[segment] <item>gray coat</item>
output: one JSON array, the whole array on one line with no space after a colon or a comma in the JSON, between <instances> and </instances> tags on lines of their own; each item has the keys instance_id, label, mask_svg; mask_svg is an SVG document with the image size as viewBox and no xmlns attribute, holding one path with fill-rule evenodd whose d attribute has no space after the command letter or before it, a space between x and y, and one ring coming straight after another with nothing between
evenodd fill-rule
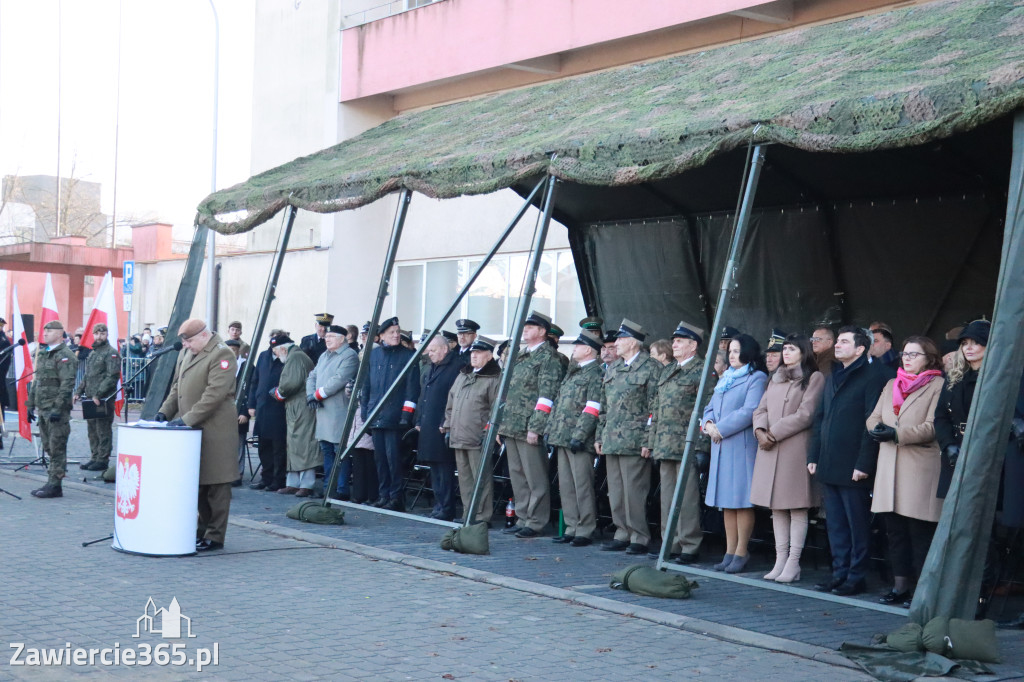
<instances>
[{"instance_id":1,"label":"gray coat","mask_svg":"<svg viewBox=\"0 0 1024 682\"><path fill-rule=\"evenodd\" d=\"M721 442L712 444L711 460L705 501L708 506L729 509L751 508L750 496L757 445L752 426L753 415L765 391L768 375L758 370L750 374L737 378L730 388L724 392L715 391L703 414L703 424L710 420L716 424L723 438Z\"/></svg>"},{"instance_id":2,"label":"gray coat","mask_svg":"<svg viewBox=\"0 0 1024 682\"><path fill-rule=\"evenodd\" d=\"M343 345L336 351L327 351L321 354L315 366L306 380L305 389L307 401L311 395L321 402L321 408L316 411L315 438L319 441L325 441L336 444L340 443L350 399L345 390L346 384L355 379L359 362L357 353L347 345Z\"/></svg>"}]
</instances>

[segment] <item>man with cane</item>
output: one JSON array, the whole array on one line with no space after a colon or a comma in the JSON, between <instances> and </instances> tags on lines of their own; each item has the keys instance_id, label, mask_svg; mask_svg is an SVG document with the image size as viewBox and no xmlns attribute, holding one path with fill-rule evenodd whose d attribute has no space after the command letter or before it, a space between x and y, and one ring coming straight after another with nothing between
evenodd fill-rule
<instances>
[{"instance_id":1,"label":"man with cane","mask_svg":"<svg viewBox=\"0 0 1024 682\"><path fill-rule=\"evenodd\" d=\"M91 453L91 460L80 465L81 469L89 471L106 471L112 448L112 426L115 412L110 408L109 399L113 397L120 374L121 359L119 352L108 343L108 329L105 324L99 323L93 326L94 341L91 352L86 360L85 376L77 392L73 397L73 403L83 398L90 399L96 409L93 417L86 417L87 427ZM83 406L83 417L86 410Z\"/></svg>"}]
</instances>

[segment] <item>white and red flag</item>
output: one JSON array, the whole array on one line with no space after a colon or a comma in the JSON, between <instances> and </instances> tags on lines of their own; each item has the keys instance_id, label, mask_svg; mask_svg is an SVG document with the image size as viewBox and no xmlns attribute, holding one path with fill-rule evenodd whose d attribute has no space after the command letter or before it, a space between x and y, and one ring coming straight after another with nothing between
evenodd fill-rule
<instances>
[{"instance_id":1,"label":"white and red flag","mask_svg":"<svg viewBox=\"0 0 1024 682\"><path fill-rule=\"evenodd\" d=\"M42 331L46 324L55 320L59 320L59 315L52 285L52 278L50 273L46 274L45 286L41 312L38 338L41 342L43 335Z\"/></svg>"},{"instance_id":2,"label":"white and red flag","mask_svg":"<svg viewBox=\"0 0 1024 682\"><path fill-rule=\"evenodd\" d=\"M85 327L81 345L91 348L94 343L93 327L101 323L107 325L109 344L115 348L119 340L118 323L113 284L112 272L108 271L105 276L94 299L94 304ZM124 402L124 397L122 389L122 381L123 377L119 377L117 384L115 406L115 413L120 417Z\"/></svg>"},{"instance_id":3,"label":"white and red flag","mask_svg":"<svg viewBox=\"0 0 1024 682\"><path fill-rule=\"evenodd\" d=\"M14 351L15 376L18 411L19 434L27 440L32 441L31 429L27 415L28 384L33 373L33 364L18 300L17 284L13 286L12 308L13 314L13 334L12 343L16 345ZM17 346L20 339L25 345Z\"/></svg>"}]
</instances>

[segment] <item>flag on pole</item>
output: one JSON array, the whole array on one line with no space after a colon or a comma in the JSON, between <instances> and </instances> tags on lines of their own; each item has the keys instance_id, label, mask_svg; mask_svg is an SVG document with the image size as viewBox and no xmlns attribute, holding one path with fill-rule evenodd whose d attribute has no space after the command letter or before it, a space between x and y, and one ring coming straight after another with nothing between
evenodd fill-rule
<instances>
[{"instance_id":1,"label":"flag on pole","mask_svg":"<svg viewBox=\"0 0 1024 682\"><path fill-rule=\"evenodd\" d=\"M59 316L52 284L51 274L47 273L45 282L45 286L40 321L39 333L37 338L41 341L45 325L51 321L59 320Z\"/></svg>"},{"instance_id":2,"label":"flag on pole","mask_svg":"<svg viewBox=\"0 0 1024 682\"><path fill-rule=\"evenodd\" d=\"M19 340L24 340L25 345L15 346L14 353L16 390L17 397L19 434L27 440L32 441L31 429L28 419L27 401L28 397L28 384L33 371L33 364L29 349L27 337L18 301L17 285L14 285L12 306L13 314L13 338L12 343L17 344Z\"/></svg>"},{"instance_id":3,"label":"flag on pole","mask_svg":"<svg viewBox=\"0 0 1024 682\"><path fill-rule=\"evenodd\" d=\"M108 270L101 283L99 289L94 299L94 306L89 316L81 342L82 346L91 347L94 343L93 329L96 324L106 324L108 331L108 338L111 345L115 347L119 338L117 313L115 302L112 274ZM123 376L119 376L116 392L115 407L116 414L120 417L124 402L124 397L122 387Z\"/></svg>"}]
</instances>

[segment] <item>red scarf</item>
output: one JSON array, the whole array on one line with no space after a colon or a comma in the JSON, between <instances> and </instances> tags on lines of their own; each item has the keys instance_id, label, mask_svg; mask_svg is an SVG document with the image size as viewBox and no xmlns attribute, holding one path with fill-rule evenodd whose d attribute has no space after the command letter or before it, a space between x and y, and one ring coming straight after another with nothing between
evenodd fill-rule
<instances>
[{"instance_id":1,"label":"red scarf","mask_svg":"<svg viewBox=\"0 0 1024 682\"><path fill-rule=\"evenodd\" d=\"M926 370L916 375L908 373L901 367L897 372L897 377L894 382L892 397L893 401L893 410L895 415L899 415L901 407L905 401L907 396L930 382L933 377L941 377L941 372L937 370Z\"/></svg>"}]
</instances>

